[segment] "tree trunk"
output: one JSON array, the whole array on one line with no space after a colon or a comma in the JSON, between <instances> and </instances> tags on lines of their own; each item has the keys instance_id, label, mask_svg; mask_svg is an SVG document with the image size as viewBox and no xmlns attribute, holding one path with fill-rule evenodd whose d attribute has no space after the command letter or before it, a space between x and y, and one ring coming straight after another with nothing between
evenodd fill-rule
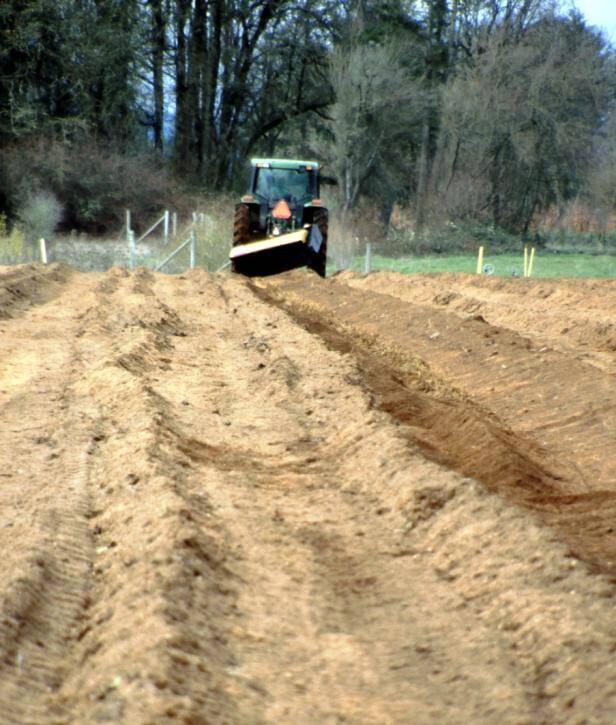
<instances>
[{"instance_id":1,"label":"tree trunk","mask_svg":"<svg viewBox=\"0 0 616 725\"><path fill-rule=\"evenodd\" d=\"M429 182L431 162L429 148L429 140L431 132L429 122L427 119L423 125L418 170L415 211L416 209L415 230L418 234L422 233L425 226L426 218L426 209L427 191Z\"/></svg>"},{"instance_id":2,"label":"tree trunk","mask_svg":"<svg viewBox=\"0 0 616 725\"><path fill-rule=\"evenodd\" d=\"M153 122L154 148L162 153L164 144L164 90L163 67L165 47L165 18L162 5L162 0L149 0L152 16L152 31L151 42L153 77L153 87L154 105Z\"/></svg>"},{"instance_id":3,"label":"tree trunk","mask_svg":"<svg viewBox=\"0 0 616 725\"><path fill-rule=\"evenodd\" d=\"M195 148L197 177L201 180L203 176L207 144L206 139L207 116L208 110L205 90L208 71L208 56L210 51L208 33L208 0L196 0L194 12L194 60L196 68L194 95L195 111Z\"/></svg>"},{"instance_id":4,"label":"tree trunk","mask_svg":"<svg viewBox=\"0 0 616 725\"><path fill-rule=\"evenodd\" d=\"M436 153L440 116L440 87L444 84L447 75L448 53L446 29L448 14L447 0L430 0L428 20L428 47L426 61L426 80L430 99L427 105L426 114L423 126L419 159L415 205L416 217L416 232L422 234L426 221L427 205L431 180L432 167Z\"/></svg>"},{"instance_id":5,"label":"tree trunk","mask_svg":"<svg viewBox=\"0 0 616 725\"><path fill-rule=\"evenodd\" d=\"M209 51L206 58L206 66L203 78L203 116L204 156L205 160L204 176L207 181L212 182L214 165L212 161L218 138L215 122L215 116L217 92L219 82L220 62L221 58L224 0L214 0L211 6L211 11Z\"/></svg>"},{"instance_id":6,"label":"tree trunk","mask_svg":"<svg viewBox=\"0 0 616 725\"><path fill-rule=\"evenodd\" d=\"M193 13L191 21L188 60L188 92L191 114L192 129L189 148L191 156L191 167L197 178L200 178L203 164L203 131L202 80L207 49L205 32L207 19L206 12L206 0L194 0Z\"/></svg>"},{"instance_id":7,"label":"tree trunk","mask_svg":"<svg viewBox=\"0 0 616 725\"><path fill-rule=\"evenodd\" d=\"M284 4L284 0L263 0L260 4L260 13L253 9L252 16L256 19L251 23L243 22L239 51L231 68L226 69L224 87L221 94L219 156L215 183L218 188L224 188L229 185L236 155L236 136L240 120L248 99L248 81L254 62L258 42L272 20Z\"/></svg>"},{"instance_id":8,"label":"tree trunk","mask_svg":"<svg viewBox=\"0 0 616 725\"><path fill-rule=\"evenodd\" d=\"M190 96L188 82L188 72L186 26L188 18L191 0L176 0L176 29L175 80L176 113L175 126L175 166L184 173L190 165L189 155L191 135L191 115Z\"/></svg>"}]
</instances>

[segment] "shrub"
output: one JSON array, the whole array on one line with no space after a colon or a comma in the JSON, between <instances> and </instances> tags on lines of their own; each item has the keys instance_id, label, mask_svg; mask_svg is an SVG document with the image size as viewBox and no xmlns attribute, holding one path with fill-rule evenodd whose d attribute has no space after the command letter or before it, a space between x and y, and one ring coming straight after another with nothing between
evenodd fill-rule
<instances>
[{"instance_id":1,"label":"shrub","mask_svg":"<svg viewBox=\"0 0 616 725\"><path fill-rule=\"evenodd\" d=\"M520 248L521 238L491 225L469 220L457 223L449 222L438 225L434 224L419 234L410 229L392 229L384 243L379 246L379 252L389 256L396 257L409 255L448 254L455 252L463 252L476 251L478 246L483 245L502 252Z\"/></svg>"},{"instance_id":2,"label":"shrub","mask_svg":"<svg viewBox=\"0 0 616 725\"><path fill-rule=\"evenodd\" d=\"M33 243L42 237L49 239L57 228L62 218L62 206L54 194L46 191L41 191L30 196L22 207L18 211L21 227L28 241Z\"/></svg>"},{"instance_id":3,"label":"shrub","mask_svg":"<svg viewBox=\"0 0 616 725\"><path fill-rule=\"evenodd\" d=\"M17 226L13 226L12 231L8 231L7 219L5 214L0 214L0 264L14 264L23 262L27 260L27 252L24 234Z\"/></svg>"},{"instance_id":4,"label":"shrub","mask_svg":"<svg viewBox=\"0 0 616 725\"><path fill-rule=\"evenodd\" d=\"M0 195L11 218L22 216L24 210L42 189L52 193L60 203L63 210L62 230L76 229L96 233L115 230L123 225L125 208L130 208L135 220L143 219L145 223L162 208L174 192L172 182L155 157L146 153L126 154L86 137L69 143L41 138L4 148L0 153Z\"/></svg>"}]
</instances>

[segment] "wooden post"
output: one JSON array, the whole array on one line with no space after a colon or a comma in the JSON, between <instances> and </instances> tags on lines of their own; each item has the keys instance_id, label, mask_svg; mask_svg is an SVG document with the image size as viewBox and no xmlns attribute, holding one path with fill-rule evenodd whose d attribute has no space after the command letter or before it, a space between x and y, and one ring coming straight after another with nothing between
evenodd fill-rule
<instances>
[{"instance_id":1,"label":"wooden post","mask_svg":"<svg viewBox=\"0 0 616 725\"><path fill-rule=\"evenodd\" d=\"M177 216L177 212L174 212L172 218L172 231L174 239L177 237L177 220L178 222Z\"/></svg>"},{"instance_id":2,"label":"wooden post","mask_svg":"<svg viewBox=\"0 0 616 725\"><path fill-rule=\"evenodd\" d=\"M528 250L527 246L524 246L523 259L523 277L527 278L528 274Z\"/></svg>"},{"instance_id":3,"label":"wooden post","mask_svg":"<svg viewBox=\"0 0 616 725\"><path fill-rule=\"evenodd\" d=\"M371 244L369 241L366 246L364 265L364 273L368 275L371 271L371 263L372 251Z\"/></svg>"},{"instance_id":4,"label":"wooden post","mask_svg":"<svg viewBox=\"0 0 616 725\"><path fill-rule=\"evenodd\" d=\"M126 223L126 238L130 243L131 221L131 213L129 209L126 209L125 214L126 220L125 225Z\"/></svg>"},{"instance_id":5,"label":"wooden post","mask_svg":"<svg viewBox=\"0 0 616 725\"><path fill-rule=\"evenodd\" d=\"M48 262L47 252L46 241L44 238L40 238L39 242L40 246L40 251L41 259L42 263L46 265Z\"/></svg>"},{"instance_id":6,"label":"wooden post","mask_svg":"<svg viewBox=\"0 0 616 725\"><path fill-rule=\"evenodd\" d=\"M477 274L482 274L483 266L484 251L484 247L480 245L478 252L477 264L476 271Z\"/></svg>"},{"instance_id":7,"label":"wooden post","mask_svg":"<svg viewBox=\"0 0 616 725\"><path fill-rule=\"evenodd\" d=\"M531 249L529 262L527 272L528 272L527 276L530 277L532 276L532 271L535 254L535 249L533 246Z\"/></svg>"}]
</instances>

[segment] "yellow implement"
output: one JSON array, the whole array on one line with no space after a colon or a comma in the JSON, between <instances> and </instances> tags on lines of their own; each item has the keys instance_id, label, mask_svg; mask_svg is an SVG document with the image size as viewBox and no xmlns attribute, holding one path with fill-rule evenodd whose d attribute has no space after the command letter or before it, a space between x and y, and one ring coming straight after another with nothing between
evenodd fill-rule
<instances>
[{"instance_id":1,"label":"yellow implement","mask_svg":"<svg viewBox=\"0 0 616 725\"><path fill-rule=\"evenodd\" d=\"M232 260L248 255L285 246L290 244L305 243L308 237L308 230L303 229L282 235L244 244L233 246L228 257Z\"/></svg>"},{"instance_id":2,"label":"yellow implement","mask_svg":"<svg viewBox=\"0 0 616 725\"><path fill-rule=\"evenodd\" d=\"M248 276L260 276L282 272L305 264L308 256L307 242L309 230L301 229L292 232L252 242L237 245L231 248L229 255L233 270Z\"/></svg>"}]
</instances>

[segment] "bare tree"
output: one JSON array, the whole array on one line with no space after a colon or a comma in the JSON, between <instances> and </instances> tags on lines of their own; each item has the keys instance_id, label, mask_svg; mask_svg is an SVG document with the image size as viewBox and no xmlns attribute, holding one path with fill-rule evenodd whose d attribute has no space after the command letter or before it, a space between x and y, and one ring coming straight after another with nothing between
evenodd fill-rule
<instances>
[{"instance_id":1,"label":"bare tree","mask_svg":"<svg viewBox=\"0 0 616 725\"><path fill-rule=\"evenodd\" d=\"M462 187L480 189L483 199L473 198L473 207L466 210L470 215L480 213L497 225L523 231L527 228L536 210L571 197L578 192L584 180L592 147L592 138L598 127L607 97L604 73L603 41L584 26L556 17L545 17L527 30L515 44L506 36L495 33L473 57L473 63L460 68L447 87L444 101L439 168L439 192L450 209L457 207L457 213L463 213L459 199L451 198Z\"/></svg>"},{"instance_id":2,"label":"bare tree","mask_svg":"<svg viewBox=\"0 0 616 725\"><path fill-rule=\"evenodd\" d=\"M432 167L436 153L441 114L441 99L442 89L447 77L449 61L449 47L447 41L447 28L449 12L447 0L429 0L428 7L424 81L426 89L426 103L424 109L415 199L416 221L416 229L420 234L425 224L427 198L432 176Z\"/></svg>"},{"instance_id":3,"label":"bare tree","mask_svg":"<svg viewBox=\"0 0 616 725\"><path fill-rule=\"evenodd\" d=\"M330 77L336 100L329 111L332 140L330 154L333 170L339 181L341 209L346 212L355 205L364 184L378 163L386 162L386 157L396 153L396 143L400 130L417 123L420 117L423 98L418 84L411 79L401 64L398 50L391 46L354 45L350 48L340 48L333 53L330 66Z\"/></svg>"},{"instance_id":4,"label":"bare tree","mask_svg":"<svg viewBox=\"0 0 616 725\"><path fill-rule=\"evenodd\" d=\"M585 192L586 198L590 203L595 213L598 217L606 220L616 213L616 108L612 108L597 136L590 170Z\"/></svg>"}]
</instances>

